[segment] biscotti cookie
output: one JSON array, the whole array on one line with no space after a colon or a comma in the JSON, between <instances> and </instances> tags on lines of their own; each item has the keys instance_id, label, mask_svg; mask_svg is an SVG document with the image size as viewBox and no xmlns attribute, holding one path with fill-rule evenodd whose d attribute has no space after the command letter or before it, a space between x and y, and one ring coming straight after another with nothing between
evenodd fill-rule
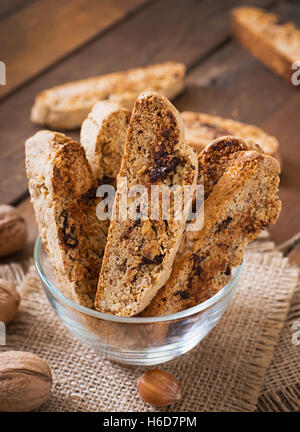
<instances>
[{"instance_id":1,"label":"biscotti cookie","mask_svg":"<svg viewBox=\"0 0 300 432\"><path fill-rule=\"evenodd\" d=\"M205 213L203 229L194 237L193 249L184 253L174 265L172 273L167 283L160 291L148 307L142 312L141 316L160 316L178 312L199 304L214 295L230 280L232 268L241 265L247 243L257 238L261 230L270 224L275 222L280 211L281 205L277 195L278 189L280 168L278 162L272 157L253 151L240 152L234 163L223 175L212 191L205 203Z\"/></svg>"},{"instance_id":2,"label":"biscotti cookie","mask_svg":"<svg viewBox=\"0 0 300 432\"><path fill-rule=\"evenodd\" d=\"M198 174L197 185L203 185L204 191L204 202L203 207L197 210L201 212L205 209L206 201L215 186L229 167L236 162L236 158L243 152L250 150L254 150L258 152L262 152L260 146L249 140L247 141L231 136L224 136L214 140L203 150L198 155ZM199 233L195 228L192 230L186 230L183 234L179 248L174 261L174 267L175 269L182 259L183 255L188 251L192 250L196 239L198 238ZM140 314L143 316L147 316L148 310L148 308ZM152 302L154 304L157 300L155 297ZM160 293L158 293L156 298L160 298ZM193 205L195 208L195 203Z\"/></svg>"},{"instance_id":3,"label":"biscotti cookie","mask_svg":"<svg viewBox=\"0 0 300 432\"><path fill-rule=\"evenodd\" d=\"M34 208L40 234L43 244L46 249L62 290L68 297L82 305L92 307L96 291L100 266L102 261L106 239L105 231L107 222L100 222L96 216L96 206L99 201L96 197L97 184L82 146L65 135L48 131L40 131L26 141L26 168L31 198Z\"/></svg>"},{"instance_id":4,"label":"biscotti cookie","mask_svg":"<svg viewBox=\"0 0 300 432\"><path fill-rule=\"evenodd\" d=\"M84 121L81 128L80 141L85 149L87 157L94 173L99 184L109 183L113 185L119 172L124 149L125 142L130 116L130 112L116 103L106 101L102 101L95 104L88 116Z\"/></svg>"},{"instance_id":5,"label":"biscotti cookie","mask_svg":"<svg viewBox=\"0 0 300 432\"><path fill-rule=\"evenodd\" d=\"M153 92L146 92L139 96L135 104L127 135L124 154L118 180L117 192L114 207L114 212L118 217L111 222L102 266L100 274L95 306L98 310L122 316L129 316L136 315L148 305L159 289L167 280L170 274L173 261L177 251L185 225L186 217L185 213L180 220L175 220L171 204L170 217L167 221L163 219L161 213L161 203L158 204L158 219L154 217L151 206L155 204L152 197L147 216L142 215L134 221L128 217L124 220L118 216L121 205L122 183L121 179L126 179L128 188L139 185L144 186L150 194L153 185L170 187L176 184L183 192L183 186L189 186L191 193L195 188L197 173L197 156L185 142L183 125L180 115L170 102L164 97ZM186 205L190 204L192 195Z\"/></svg>"},{"instance_id":6,"label":"biscotti cookie","mask_svg":"<svg viewBox=\"0 0 300 432\"><path fill-rule=\"evenodd\" d=\"M262 150L267 154L272 156L279 160L279 144L276 138L267 134L260 128L256 126L250 125L233 120L201 113L187 111L181 113L185 126L185 133L186 139L193 148L198 152L202 151L211 141L219 137L229 135L235 136L245 140L252 140L261 146Z\"/></svg>"},{"instance_id":7,"label":"biscotti cookie","mask_svg":"<svg viewBox=\"0 0 300 432\"><path fill-rule=\"evenodd\" d=\"M291 83L291 77L293 73L292 67L293 63L299 61L300 45L300 31L291 23L283 23L279 16L260 9L249 7L240 7L232 10L232 31L235 37L240 43L244 47L253 55L264 63L268 67L283 77Z\"/></svg>"},{"instance_id":8,"label":"biscotti cookie","mask_svg":"<svg viewBox=\"0 0 300 432\"><path fill-rule=\"evenodd\" d=\"M225 136L216 139L209 144L203 151L198 154L198 174L197 185L203 185L204 199L204 208L205 206L205 201L209 196L213 189L225 172L235 161L241 152L250 150L254 150L258 152L262 152L261 147L252 141L248 140L244 140L231 136ZM179 249L177 254L175 260L180 260L182 254L188 250L192 250L194 239L199 234L195 228L192 230L186 230L183 235ZM193 207L195 207L195 203L193 203Z\"/></svg>"},{"instance_id":9,"label":"biscotti cookie","mask_svg":"<svg viewBox=\"0 0 300 432\"><path fill-rule=\"evenodd\" d=\"M97 101L106 100L120 103L124 107L131 110L136 99L141 92L148 90L152 90L164 95L170 99L176 97L182 90L184 85L185 67L182 63L167 62L161 64L151 65L144 68L131 69L126 71L109 74L83 80L76 81L54 87L44 91L37 95L36 99L31 111L31 120L35 123L61 129L71 129L79 127Z\"/></svg>"},{"instance_id":10,"label":"biscotti cookie","mask_svg":"<svg viewBox=\"0 0 300 432\"><path fill-rule=\"evenodd\" d=\"M203 184L204 189L205 199L209 196L213 189L224 173L235 161L240 152L245 151L253 150L258 152L262 152L261 147L257 144L250 140L245 140L231 136L223 136L212 141L202 152L198 154L198 184Z\"/></svg>"}]
</instances>

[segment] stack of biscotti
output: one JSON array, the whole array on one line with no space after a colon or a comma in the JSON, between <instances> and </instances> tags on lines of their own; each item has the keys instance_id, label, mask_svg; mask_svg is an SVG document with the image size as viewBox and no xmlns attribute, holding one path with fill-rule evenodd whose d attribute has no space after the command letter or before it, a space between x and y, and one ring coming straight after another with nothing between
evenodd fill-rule
<instances>
[{"instance_id":1,"label":"stack of biscotti","mask_svg":"<svg viewBox=\"0 0 300 432\"><path fill-rule=\"evenodd\" d=\"M128 217L130 201L127 205L125 218L120 214L124 178L128 187L143 186L148 194L152 187L170 187L176 184L182 194L184 186L192 187L189 200L184 204L189 205L192 199L192 193L195 188L197 177L197 159L195 153L185 142L183 123L179 114L172 104L165 97L153 92L146 92L139 96L135 104L130 122L125 145L125 149L120 170L114 207L115 220L111 222L102 266L100 272L98 288L95 303L96 308L102 312L123 316L130 316L138 314L148 305L168 279L172 269L172 265L182 237L187 217L183 211L181 219L176 219L176 209L171 207L169 220L162 219L162 203L155 204L152 198L148 201L149 194L140 206L139 216L134 220ZM142 212L147 199L147 214Z\"/></svg>"},{"instance_id":2,"label":"stack of biscotti","mask_svg":"<svg viewBox=\"0 0 300 432\"><path fill-rule=\"evenodd\" d=\"M124 108L131 110L136 99L141 92L151 90L158 92L170 99L176 97L182 90L184 85L185 65L181 63L169 62L160 64L152 65L143 68L131 69L126 71L113 73L83 80L76 81L54 87L44 91L37 95L36 99L31 111L31 120L35 123L59 129L73 129L81 126L82 123L96 102L106 100L119 103Z\"/></svg>"},{"instance_id":3,"label":"stack of biscotti","mask_svg":"<svg viewBox=\"0 0 300 432\"><path fill-rule=\"evenodd\" d=\"M87 157L99 184L110 184L115 185L117 175L119 171L124 150L125 140L130 116L129 111L123 108L117 103L107 101L103 101L95 104L88 116L84 121L81 128L80 140L86 151ZM265 133L263 130L256 126L246 124L236 121L202 113L186 111L181 113L185 128L185 140L199 153L213 140L218 137L229 135L241 138L245 140L251 140L259 144L265 153L274 157L280 161L279 148L279 144L276 138Z\"/></svg>"},{"instance_id":4,"label":"stack of biscotti","mask_svg":"<svg viewBox=\"0 0 300 432\"><path fill-rule=\"evenodd\" d=\"M97 102L83 123L81 129L80 140L86 151L87 156L99 184L107 183L114 184L119 171L123 154L127 130L130 116L129 111L123 108L118 104L106 101ZM185 128L185 139L199 154L211 141L220 136L224 136L229 135L239 137L245 140L252 140L259 144L264 152L280 160L279 151L279 144L276 138L267 134L261 129L256 126L246 124L232 120L201 113L187 111L181 113Z\"/></svg>"},{"instance_id":5,"label":"stack of biscotti","mask_svg":"<svg viewBox=\"0 0 300 432\"><path fill-rule=\"evenodd\" d=\"M278 162L273 158L264 154L252 143L246 143L241 140L230 137L216 139L199 157L199 169L203 174L203 180L207 187L207 196L204 206L204 225L201 231L189 233L188 248L182 250L176 258L170 278L150 304L140 315L144 317L159 316L176 313L199 304L217 293L230 280L232 268L242 263L246 245L257 237L263 228L276 221L281 207L277 194L278 190L280 168ZM213 161L218 163L211 172L210 167Z\"/></svg>"},{"instance_id":6,"label":"stack of biscotti","mask_svg":"<svg viewBox=\"0 0 300 432\"><path fill-rule=\"evenodd\" d=\"M235 37L242 45L267 66L290 82L293 72L292 65L299 61L300 45L300 30L296 28L294 24L282 22L281 18L278 15L270 13L260 9L249 7L240 7L232 10L232 30Z\"/></svg>"},{"instance_id":7,"label":"stack of biscotti","mask_svg":"<svg viewBox=\"0 0 300 432\"><path fill-rule=\"evenodd\" d=\"M198 112L185 111L181 113L185 126L185 133L186 139L191 146L198 152L202 151L211 141L219 137L229 135L241 138L245 140L252 140L259 144L264 152L265 153L280 160L279 151L279 144L276 138L267 134L260 128L256 126L247 124L233 120Z\"/></svg>"},{"instance_id":8,"label":"stack of biscotti","mask_svg":"<svg viewBox=\"0 0 300 432\"><path fill-rule=\"evenodd\" d=\"M136 315L159 316L177 312L196 305L217 293L231 279L231 269L241 263L247 243L257 237L262 229L276 220L280 210L280 202L277 195L280 168L277 160L264 153L260 146L253 141L231 136L224 136L213 141L197 156L184 138L184 124L179 113L165 97L154 92L144 92L137 99L128 126L129 112L114 102L98 102L84 123L81 133L82 145L57 132L41 131L26 142L26 164L30 192L35 211L41 237L64 293L79 304L107 313L127 317ZM189 197L184 196L184 206L191 206L196 183L205 187L204 226L200 231L185 231L188 209L175 207L175 199L170 201L169 218L162 216L163 204L147 194L156 186L160 191L177 186L182 197L184 188L189 187ZM116 176L121 160L121 167L118 177L112 220L107 234L107 222L97 219L96 208L102 201L96 197L97 180L102 183ZM88 325L95 331L104 331L103 327L91 321ZM114 335L107 329L107 338L119 337L119 328ZM109 163L117 150L116 165ZM141 198L132 214L137 195ZM128 195L129 188L134 188L135 195ZM127 196L124 216L124 192Z\"/></svg>"},{"instance_id":9,"label":"stack of biscotti","mask_svg":"<svg viewBox=\"0 0 300 432\"><path fill-rule=\"evenodd\" d=\"M77 142L62 134L48 131L41 131L26 141L26 167L30 193L38 225L40 235L44 246L47 251L61 288L65 295L80 304L87 307L93 307L99 271L101 264L106 241L107 222L100 221L96 215L96 207L100 200L96 198L97 183L87 159L83 147Z\"/></svg>"}]
</instances>

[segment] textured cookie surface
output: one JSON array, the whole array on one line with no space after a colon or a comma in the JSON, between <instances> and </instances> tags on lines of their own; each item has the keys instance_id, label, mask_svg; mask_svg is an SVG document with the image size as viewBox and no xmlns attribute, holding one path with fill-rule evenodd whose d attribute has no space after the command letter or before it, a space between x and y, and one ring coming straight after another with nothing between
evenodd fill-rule
<instances>
[{"instance_id":1,"label":"textured cookie surface","mask_svg":"<svg viewBox=\"0 0 300 432\"><path fill-rule=\"evenodd\" d=\"M95 104L88 116L84 121L81 128L80 141L85 149L87 157L98 182L98 184L103 184L107 183L114 184L119 171L124 150L125 141L130 117L130 112L122 107L117 103L106 101L102 101Z\"/></svg>"},{"instance_id":2,"label":"textured cookie surface","mask_svg":"<svg viewBox=\"0 0 300 432\"><path fill-rule=\"evenodd\" d=\"M203 184L204 188L205 198L209 196L213 189L224 173L235 161L239 153L244 151L253 150L258 152L262 152L261 146L249 140L245 140L231 136L223 136L225 137L218 138L211 142L202 152L198 154L198 184Z\"/></svg>"},{"instance_id":3,"label":"textured cookie surface","mask_svg":"<svg viewBox=\"0 0 300 432\"><path fill-rule=\"evenodd\" d=\"M250 150L261 152L261 148L256 144L251 141L247 141L231 136L224 136L214 140L203 150L198 155L198 175L197 184L203 186L204 197L204 202L199 205L198 212L205 212L206 208L206 201L215 186L222 177L226 170L236 162L236 158L243 152ZM183 258L188 251L192 251L195 243L199 235L199 230L194 229L192 230L186 230L183 234L179 248L175 258L172 276L175 272L177 274ZM149 307L142 312L140 316L150 316L154 309L157 315L163 315L165 310L171 310L173 304L173 300L172 296L163 296L163 287L152 301ZM195 200L194 196L193 206L196 210ZM200 230L202 228L200 218ZM162 303L161 298L165 298ZM204 219L206 218L206 214L204 214Z\"/></svg>"},{"instance_id":4,"label":"textured cookie surface","mask_svg":"<svg viewBox=\"0 0 300 432\"><path fill-rule=\"evenodd\" d=\"M292 67L293 63L299 61L300 45L300 30L296 28L294 24L283 22L279 16L260 9L248 7L240 7L233 10L231 23L233 33L236 39L247 49L267 66L286 79L291 83Z\"/></svg>"},{"instance_id":5,"label":"textured cookie surface","mask_svg":"<svg viewBox=\"0 0 300 432\"><path fill-rule=\"evenodd\" d=\"M136 315L148 305L159 289L166 281L170 274L172 265L185 225L185 215L179 220L175 220L174 205L170 204L170 219L163 218L161 212L161 203L152 199L148 203L149 211L145 218L144 203L140 207L140 213L134 221L127 216L124 221L119 217L111 222L99 282L95 305L98 310L122 316L129 316ZM137 99L129 126L121 168L119 175L117 193L114 208L118 217L122 198L121 190L125 182L120 179L126 179L128 188L138 185L143 186L149 193L153 186L165 186L169 187L177 185L181 194L183 186L190 186L194 191L197 175L197 156L185 142L184 137L183 124L178 112L166 98L153 92L146 92ZM128 198L128 211L131 202ZM155 211L158 211L158 218L155 217ZM191 195L187 206L191 201Z\"/></svg>"},{"instance_id":6,"label":"textured cookie surface","mask_svg":"<svg viewBox=\"0 0 300 432\"><path fill-rule=\"evenodd\" d=\"M256 126L250 125L230 119L209 115L209 114L186 111L181 113L185 126L185 133L186 139L193 148L198 152L202 151L211 141L219 137L230 135L246 140L251 140L260 145L265 154L270 155L279 159L279 144L276 138L267 134L260 128Z\"/></svg>"},{"instance_id":7,"label":"textured cookie surface","mask_svg":"<svg viewBox=\"0 0 300 432\"><path fill-rule=\"evenodd\" d=\"M277 194L278 190L280 168L278 163L274 158L255 151L242 151L237 156L236 160L224 173L205 202L205 217L203 229L194 236L191 250L181 255L174 265L172 273L167 283L160 291L148 307L142 312L141 316L159 316L178 312L203 302L218 292L231 279L231 269L241 264L247 243L255 239L263 228L276 221L281 207Z\"/></svg>"},{"instance_id":8,"label":"textured cookie surface","mask_svg":"<svg viewBox=\"0 0 300 432\"><path fill-rule=\"evenodd\" d=\"M26 167L30 193L36 217L41 238L64 294L73 300L87 307L92 307L96 291L98 277L106 240L105 230L107 225L96 218L96 206L99 201L96 197L97 184L82 146L65 135L48 131L41 131L26 141Z\"/></svg>"},{"instance_id":9,"label":"textured cookie surface","mask_svg":"<svg viewBox=\"0 0 300 432\"><path fill-rule=\"evenodd\" d=\"M183 81L185 73L185 66L181 63L168 62L166 63L152 65L142 68L133 69L126 71L114 73L60 85L44 91L37 95L36 99L31 111L31 120L36 123L49 126L53 128L68 129L79 127L82 123L96 102L103 100L107 100L120 103L124 107L131 110L136 99L141 92L148 90L156 91L171 99L178 95L183 89Z\"/></svg>"},{"instance_id":10,"label":"textured cookie surface","mask_svg":"<svg viewBox=\"0 0 300 432\"><path fill-rule=\"evenodd\" d=\"M203 186L204 209L205 207L205 201L209 196L215 186L229 167L235 163L236 159L241 153L249 150L253 150L258 152L262 152L261 147L252 141L248 140L247 141L231 136L225 136L213 140L203 151L198 154L198 175L197 184ZM199 234L195 228L192 230L186 230L183 234L178 254L176 256L176 260L181 259L180 255L188 250L192 250L194 239ZM200 202L199 211L204 210L201 207L202 202ZM197 208L193 198L193 208Z\"/></svg>"}]
</instances>

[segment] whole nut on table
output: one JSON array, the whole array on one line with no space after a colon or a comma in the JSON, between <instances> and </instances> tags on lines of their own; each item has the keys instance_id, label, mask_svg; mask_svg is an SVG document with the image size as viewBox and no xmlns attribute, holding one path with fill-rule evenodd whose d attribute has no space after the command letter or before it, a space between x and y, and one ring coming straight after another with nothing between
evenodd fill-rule
<instances>
[{"instance_id":1,"label":"whole nut on table","mask_svg":"<svg viewBox=\"0 0 300 432\"><path fill-rule=\"evenodd\" d=\"M0 205L0 257L6 256L12 254L21 250L24 246L26 242L27 238L27 226L25 220L20 216L18 212L14 207L7 205Z\"/></svg>"},{"instance_id":2,"label":"whole nut on table","mask_svg":"<svg viewBox=\"0 0 300 432\"><path fill-rule=\"evenodd\" d=\"M14 318L17 312L19 306L20 300L20 296L13 283L10 282L0 278L0 321L4 322L7 326Z\"/></svg>"},{"instance_id":3,"label":"whole nut on table","mask_svg":"<svg viewBox=\"0 0 300 432\"><path fill-rule=\"evenodd\" d=\"M149 370L138 379L138 391L141 397L145 402L157 407L161 407L169 405L181 399L180 387L179 383L175 377L169 373L163 370L157 369L152 369L154 370Z\"/></svg>"},{"instance_id":4,"label":"whole nut on table","mask_svg":"<svg viewBox=\"0 0 300 432\"><path fill-rule=\"evenodd\" d=\"M52 380L51 370L47 362L39 357L29 352L8 351L0 353L0 411L7 412L20 412L31 411L37 408L47 401L51 392Z\"/></svg>"}]
</instances>

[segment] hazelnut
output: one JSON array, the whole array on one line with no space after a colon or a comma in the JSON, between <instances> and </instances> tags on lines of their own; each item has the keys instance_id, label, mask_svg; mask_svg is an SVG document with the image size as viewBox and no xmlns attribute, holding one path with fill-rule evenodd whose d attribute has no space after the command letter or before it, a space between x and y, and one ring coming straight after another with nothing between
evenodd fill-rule
<instances>
[{"instance_id":1,"label":"hazelnut","mask_svg":"<svg viewBox=\"0 0 300 432\"><path fill-rule=\"evenodd\" d=\"M181 398L180 387L178 382L175 377L163 370L155 369L148 371L138 379L138 389L140 396L143 400L151 405L158 407L166 406L171 404L177 401Z\"/></svg>"},{"instance_id":2,"label":"hazelnut","mask_svg":"<svg viewBox=\"0 0 300 432\"><path fill-rule=\"evenodd\" d=\"M24 246L26 242L27 238L27 228L25 220L21 217L18 212L15 208L8 205L0 205L0 257L12 254L21 250Z\"/></svg>"},{"instance_id":3,"label":"hazelnut","mask_svg":"<svg viewBox=\"0 0 300 432\"><path fill-rule=\"evenodd\" d=\"M0 352L0 411L9 412L20 412L31 411L37 408L41 405L46 402L50 394L52 383L52 379L50 367L46 361L35 355L28 352L9 351L5 352Z\"/></svg>"},{"instance_id":4,"label":"hazelnut","mask_svg":"<svg viewBox=\"0 0 300 432\"><path fill-rule=\"evenodd\" d=\"M7 281L3 279L0 279L0 321L4 322L7 326L14 318L17 312L19 306L20 300L20 296L13 283Z\"/></svg>"}]
</instances>

